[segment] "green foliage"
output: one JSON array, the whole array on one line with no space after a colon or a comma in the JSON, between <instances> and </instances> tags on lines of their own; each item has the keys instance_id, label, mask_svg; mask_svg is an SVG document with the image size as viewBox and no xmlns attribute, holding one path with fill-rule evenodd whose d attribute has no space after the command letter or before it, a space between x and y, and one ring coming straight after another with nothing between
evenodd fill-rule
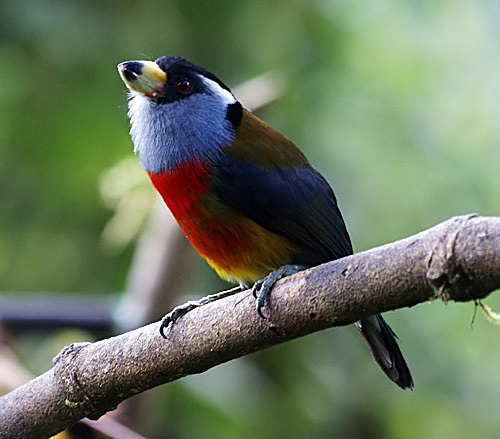
<instances>
[{"instance_id":1,"label":"green foliage","mask_svg":"<svg viewBox=\"0 0 500 439\"><path fill-rule=\"evenodd\" d=\"M357 251L417 232L459 213L477 212L484 215L499 215L500 106L499 6L493 1L417 2L412 1L358 2L325 0L253 1L149 0L142 2L26 0L2 0L0 14L0 290L113 292L122 289L133 248L118 254L107 252L100 236L112 214L99 193L100 178L118 161L133 154L126 116L125 91L115 69L119 61L171 54L183 55L213 71L231 86L266 71L279 71L286 79L286 95L261 114L266 120L295 140L334 186ZM467 329L473 306L431 304L389 315L414 374L416 391L403 393L381 376L352 328L329 331L234 362L163 388L164 394L148 426L151 437L161 437L166 430L182 438L366 437L425 438L497 437L500 424L496 409L499 393L499 331L478 316L473 332Z\"/></svg>"}]
</instances>

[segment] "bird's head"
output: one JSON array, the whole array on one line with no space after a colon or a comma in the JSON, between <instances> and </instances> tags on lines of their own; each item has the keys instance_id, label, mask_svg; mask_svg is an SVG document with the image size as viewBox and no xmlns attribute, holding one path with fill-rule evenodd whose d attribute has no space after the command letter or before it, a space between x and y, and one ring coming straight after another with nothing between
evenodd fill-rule
<instances>
[{"instance_id":1,"label":"bird's head","mask_svg":"<svg viewBox=\"0 0 500 439\"><path fill-rule=\"evenodd\" d=\"M131 124L131 134L134 144L143 165L148 171L157 172L170 169L185 160L215 160L223 147L228 145L233 141L235 130L241 121L243 109L228 87L213 74L180 57L165 56L153 61L131 61L120 63L118 67L119 74L130 92L129 113Z\"/></svg>"}]
</instances>

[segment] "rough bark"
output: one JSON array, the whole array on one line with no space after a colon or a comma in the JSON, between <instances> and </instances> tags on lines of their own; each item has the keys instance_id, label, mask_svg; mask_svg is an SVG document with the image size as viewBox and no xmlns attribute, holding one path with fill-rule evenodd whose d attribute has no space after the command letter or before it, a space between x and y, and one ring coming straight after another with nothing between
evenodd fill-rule
<instances>
[{"instance_id":1,"label":"rough bark","mask_svg":"<svg viewBox=\"0 0 500 439\"><path fill-rule=\"evenodd\" d=\"M467 301L481 299L500 286L500 218L470 215L456 217L414 236L310 269L278 282L272 292L265 309L268 319L260 319L256 313L254 299L248 290L194 310L180 319L171 330L167 341L158 334L158 322L100 342L70 345L56 357L53 368L23 386L0 398L0 438L48 437L84 417L97 418L130 396L190 374L200 373L216 365L269 346L333 326L345 325L371 314L411 306L432 299Z\"/></svg>"}]
</instances>

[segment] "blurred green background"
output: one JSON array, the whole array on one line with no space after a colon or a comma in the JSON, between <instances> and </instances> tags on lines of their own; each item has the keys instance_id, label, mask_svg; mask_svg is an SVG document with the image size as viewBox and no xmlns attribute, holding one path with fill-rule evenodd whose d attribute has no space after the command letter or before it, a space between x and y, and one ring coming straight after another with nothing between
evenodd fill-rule
<instances>
[{"instance_id":1,"label":"blurred green background","mask_svg":"<svg viewBox=\"0 0 500 439\"><path fill-rule=\"evenodd\" d=\"M334 187L357 252L410 235L455 215L474 212L484 215L500 215L500 3L489 0L352 2L347 0L233 1L114 1L0 0L0 290L13 292L40 291L110 294L123 290L134 249L134 239L121 248L108 245L102 235L114 212L103 191L103 178L122 160L133 156L126 115L126 93L115 69L118 61L155 58L167 54L182 55L214 72L230 87L270 70L282 75L285 95L258 114L294 140ZM151 405L136 428L149 437L202 438L333 438L495 438L500 430L500 331L479 315L470 331L473 306L435 303L386 314L397 333L415 379L415 392L402 392L379 372L354 328L331 329L218 367L199 376L189 377L151 392ZM36 373L49 369L51 357L72 337L43 333L20 336L15 342L29 369ZM197 259L202 280L196 294L208 293L222 287L214 275ZM487 302L498 311L500 300L492 296ZM141 169L135 157L133 168Z\"/></svg>"}]
</instances>

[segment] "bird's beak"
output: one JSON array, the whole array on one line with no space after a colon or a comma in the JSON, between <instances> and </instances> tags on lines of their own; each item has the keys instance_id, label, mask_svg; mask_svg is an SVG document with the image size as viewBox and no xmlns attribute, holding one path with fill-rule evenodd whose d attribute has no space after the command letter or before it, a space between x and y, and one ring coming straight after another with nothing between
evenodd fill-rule
<instances>
[{"instance_id":1,"label":"bird's beak","mask_svg":"<svg viewBox=\"0 0 500 439\"><path fill-rule=\"evenodd\" d=\"M124 83L130 90L139 92L152 99L155 99L164 93L165 84L167 76L165 72L154 62L150 61L129 61L118 64L118 71Z\"/></svg>"}]
</instances>

